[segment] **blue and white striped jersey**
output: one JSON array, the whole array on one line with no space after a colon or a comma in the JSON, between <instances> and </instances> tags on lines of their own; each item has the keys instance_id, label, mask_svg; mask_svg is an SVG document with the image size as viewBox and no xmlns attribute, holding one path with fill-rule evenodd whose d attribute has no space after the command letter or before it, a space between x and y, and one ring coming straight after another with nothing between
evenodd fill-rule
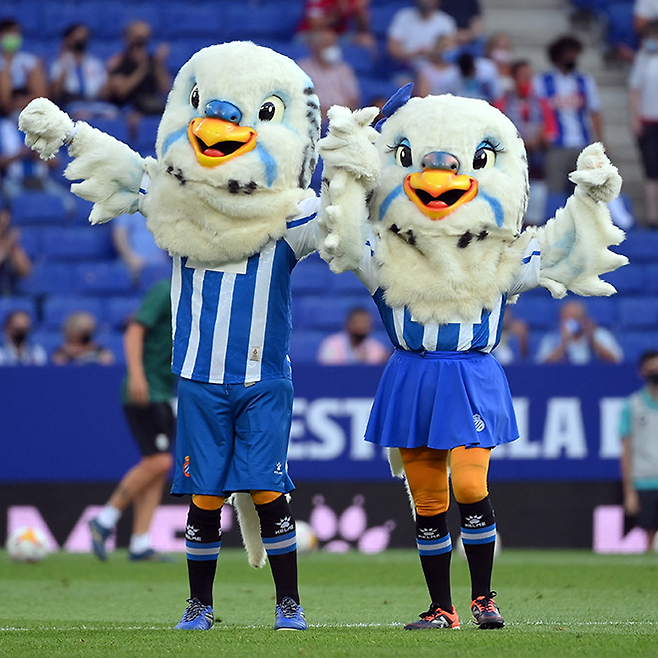
<instances>
[{"instance_id":1,"label":"blue and white striped jersey","mask_svg":"<svg viewBox=\"0 0 658 658\"><path fill-rule=\"evenodd\" d=\"M300 203L300 214L287 221L287 231L281 239L267 243L260 252L240 262L212 266L184 257L174 257L172 281L173 352L172 372L185 378L203 382L232 384L256 382L260 380L292 376L288 354L291 328L291 272L298 261L316 249L316 214L320 199L310 198Z\"/></svg>"},{"instance_id":2,"label":"blue and white striped jersey","mask_svg":"<svg viewBox=\"0 0 658 658\"><path fill-rule=\"evenodd\" d=\"M379 286L377 280L378 267L372 249L367 244L361 268L355 273L370 291L378 308L390 340L396 348L412 351L476 351L486 353L491 352L500 340L505 303L509 294L517 294L538 286L540 255L538 240L534 239L529 243L523 258L523 267L518 278L507 293L501 295L492 310L482 309L480 323L450 323L440 325L436 323L423 324L413 321L407 308L391 308L384 302L384 292Z\"/></svg>"}]
</instances>

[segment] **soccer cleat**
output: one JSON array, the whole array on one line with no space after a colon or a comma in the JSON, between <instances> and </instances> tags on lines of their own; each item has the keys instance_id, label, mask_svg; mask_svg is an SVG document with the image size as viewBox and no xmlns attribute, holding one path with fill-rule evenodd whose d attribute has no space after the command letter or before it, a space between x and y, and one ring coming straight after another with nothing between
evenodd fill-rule
<instances>
[{"instance_id":1,"label":"soccer cleat","mask_svg":"<svg viewBox=\"0 0 658 658\"><path fill-rule=\"evenodd\" d=\"M284 597L280 603L276 606L275 615L275 630L306 630L307 626L303 609L300 604L296 603L291 597Z\"/></svg>"},{"instance_id":2,"label":"soccer cleat","mask_svg":"<svg viewBox=\"0 0 658 658\"><path fill-rule=\"evenodd\" d=\"M105 543L114 530L106 528L99 524L95 517L88 522L88 526L91 532L93 553L101 560L106 561L107 559L107 555Z\"/></svg>"},{"instance_id":3,"label":"soccer cleat","mask_svg":"<svg viewBox=\"0 0 658 658\"><path fill-rule=\"evenodd\" d=\"M214 614L211 606L204 606L197 597L187 599L188 605L180 621L175 627L175 629L184 630L208 630L214 625Z\"/></svg>"},{"instance_id":4,"label":"soccer cleat","mask_svg":"<svg viewBox=\"0 0 658 658\"><path fill-rule=\"evenodd\" d=\"M441 609L438 605L433 603L428 611L419 615L420 619L419 621L406 624L403 629L408 630L439 629L443 628L460 629L460 624L459 619L456 611L453 605L451 612L447 612Z\"/></svg>"},{"instance_id":5,"label":"soccer cleat","mask_svg":"<svg viewBox=\"0 0 658 658\"><path fill-rule=\"evenodd\" d=\"M158 552L151 548L150 548L140 553L129 553L129 561L141 561L161 563L172 563L176 561L173 557Z\"/></svg>"},{"instance_id":6,"label":"soccer cleat","mask_svg":"<svg viewBox=\"0 0 658 658\"><path fill-rule=\"evenodd\" d=\"M471 603L471 609L475 622L480 629L495 629L504 627L504 620L496 604L493 600L497 593L494 590L487 595L478 597Z\"/></svg>"}]
</instances>

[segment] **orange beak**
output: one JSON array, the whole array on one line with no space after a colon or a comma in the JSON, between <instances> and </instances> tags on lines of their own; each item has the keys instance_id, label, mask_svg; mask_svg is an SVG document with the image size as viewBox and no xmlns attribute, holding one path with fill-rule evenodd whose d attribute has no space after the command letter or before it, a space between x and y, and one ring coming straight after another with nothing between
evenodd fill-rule
<instances>
[{"instance_id":1,"label":"orange beak","mask_svg":"<svg viewBox=\"0 0 658 658\"><path fill-rule=\"evenodd\" d=\"M207 167L216 167L255 148L257 133L252 128L240 126L221 119L200 117L191 121L188 128L188 138L200 165Z\"/></svg>"},{"instance_id":2,"label":"orange beak","mask_svg":"<svg viewBox=\"0 0 658 658\"><path fill-rule=\"evenodd\" d=\"M404 189L407 195L427 217L433 220L443 219L457 208L473 199L478 193L478 184L475 179L465 175L457 175L450 171L442 170L425 170L427 171L413 173L407 176L404 182Z\"/></svg>"}]
</instances>

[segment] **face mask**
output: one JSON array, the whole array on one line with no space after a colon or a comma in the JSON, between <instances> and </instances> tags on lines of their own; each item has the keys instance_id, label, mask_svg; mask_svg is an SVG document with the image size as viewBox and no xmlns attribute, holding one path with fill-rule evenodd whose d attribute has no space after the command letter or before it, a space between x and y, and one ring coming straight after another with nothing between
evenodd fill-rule
<instances>
[{"instance_id":1,"label":"face mask","mask_svg":"<svg viewBox=\"0 0 658 658\"><path fill-rule=\"evenodd\" d=\"M649 53L653 54L658 52L658 41L653 38L646 38L643 43L644 49Z\"/></svg>"},{"instance_id":2,"label":"face mask","mask_svg":"<svg viewBox=\"0 0 658 658\"><path fill-rule=\"evenodd\" d=\"M320 54L322 61L328 64L334 64L340 62L342 58L342 53L341 48L337 45L332 45L323 49Z\"/></svg>"},{"instance_id":3,"label":"face mask","mask_svg":"<svg viewBox=\"0 0 658 658\"><path fill-rule=\"evenodd\" d=\"M581 329L581 323L573 318L568 318L570 319L565 320L564 325L568 332L573 335L580 333Z\"/></svg>"},{"instance_id":4,"label":"face mask","mask_svg":"<svg viewBox=\"0 0 658 658\"><path fill-rule=\"evenodd\" d=\"M71 45L71 49L76 52L80 53L85 51L87 47L87 41L85 40L81 40L77 41L74 41Z\"/></svg>"},{"instance_id":5,"label":"face mask","mask_svg":"<svg viewBox=\"0 0 658 658\"><path fill-rule=\"evenodd\" d=\"M92 340L92 333L90 332L86 332L80 335L80 343L84 345L88 345Z\"/></svg>"},{"instance_id":6,"label":"face mask","mask_svg":"<svg viewBox=\"0 0 658 658\"><path fill-rule=\"evenodd\" d=\"M493 50L490 55L492 60L499 64L506 64L510 62L511 56L509 51L505 49L499 48Z\"/></svg>"},{"instance_id":7,"label":"face mask","mask_svg":"<svg viewBox=\"0 0 658 658\"><path fill-rule=\"evenodd\" d=\"M569 61L564 61L562 62L562 66L565 71L569 73L573 71L576 67L576 61L574 60L567 60Z\"/></svg>"},{"instance_id":8,"label":"face mask","mask_svg":"<svg viewBox=\"0 0 658 658\"><path fill-rule=\"evenodd\" d=\"M650 373L646 375L646 381L652 384L654 384L658 385L658 372L654 373Z\"/></svg>"},{"instance_id":9,"label":"face mask","mask_svg":"<svg viewBox=\"0 0 658 658\"><path fill-rule=\"evenodd\" d=\"M14 344L20 346L25 342L29 334L29 330L25 329L17 329L12 332L11 338Z\"/></svg>"},{"instance_id":10,"label":"face mask","mask_svg":"<svg viewBox=\"0 0 658 658\"><path fill-rule=\"evenodd\" d=\"M10 33L3 36L0 40L0 47L3 51L8 52L14 52L18 51L21 47L23 42L23 37L19 34L14 33Z\"/></svg>"},{"instance_id":11,"label":"face mask","mask_svg":"<svg viewBox=\"0 0 658 658\"><path fill-rule=\"evenodd\" d=\"M530 82L525 82L517 85L517 90L518 94L521 98L525 98L530 95L532 86Z\"/></svg>"}]
</instances>

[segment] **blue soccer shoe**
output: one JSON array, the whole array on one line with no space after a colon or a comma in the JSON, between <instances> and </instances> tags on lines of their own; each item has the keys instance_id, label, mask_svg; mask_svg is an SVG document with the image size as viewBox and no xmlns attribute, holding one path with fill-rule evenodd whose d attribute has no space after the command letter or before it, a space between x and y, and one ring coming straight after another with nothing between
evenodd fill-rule
<instances>
[{"instance_id":1,"label":"blue soccer shoe","mask_svg":"<svg viewBox=\"0 0 658 658\"><path fill-rule=\"evenodd\" d=\"M214 614L211 606L204 606L197 597L187 599L188 605L180 621L175 627L175 629L184 630L209 630L214 624Z\"/></svg>"},{"instance_id":2,"label":"blue soccer shoe","mask_svg":"<svg viewBox=\"0 0 658 658\"><path fill-rule=\"evenodd\" d=\"M88 526L91 533L93 551L97 558L103 561L107 561L107 553L105 543L114 530L106 528L99 524L95 517L88 522Z\"/></svg>"},{"instance_id":3,"label":"blue soccer shoe","mask_svg":"<svg viewBox=\"0 0 658 658\"><path fill-rule=\"evenodd\" d=\"M280 603L276 606L275 615L275 630L307 630L307 625L305 619L303 608L290 597L284 597Z\"/></svg>"}]
</instances>

